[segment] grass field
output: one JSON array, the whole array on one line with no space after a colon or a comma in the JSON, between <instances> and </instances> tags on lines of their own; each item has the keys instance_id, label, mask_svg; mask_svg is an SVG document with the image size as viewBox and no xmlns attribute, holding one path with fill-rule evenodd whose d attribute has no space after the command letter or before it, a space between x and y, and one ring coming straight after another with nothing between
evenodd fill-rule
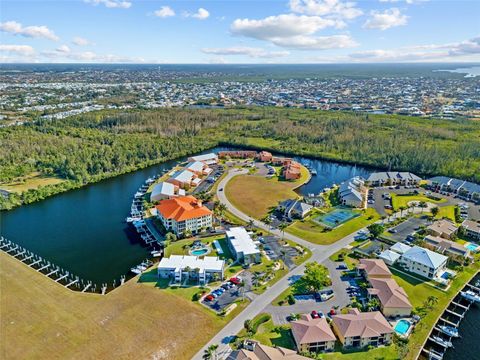
<instances>
[{"instance_id":1,"label":"grass field","mask_svg":"<svg viewBox=\"0 0 480 360\"><path fill-rule=\"evenodd\" d=\"M398 210L401 206L407 207L409 202L416 201L414 202L419 202L423 201L428 202L435 204L440 204L446 202L446 200L445 199L435 200L428 197L424 195L403 195L391 194L392 204L392 206L394 210Z\"/></svg>"},{"instance_id":2,"label":"grass field","mask_svg":"<svg viewBox=\"0 0 480 360\"><path fill-rule=\"evenodd\" d=\"M148 283L142 284L132 280L106 296L79 293L70 291L5 254L0 253L0 302L1 308L0 331L2 342L0 353L1 359L119 359L190 359L194 353L244 307L239 307L225 319L218 316L201 306L171 292L161 290Z\"/></svg>"},{"instance_id":3,"label":"grass field","mask_svg":"<svg viewBox=\"0 0 480 360\"><path fill-rule=\"evenodd\" d=\"M302 221L296 221L285 230L292 234L314 243L324 245L331 244L348 235L380 219L380 215L372 208L369 208L361 215L346 222L330 231L325 231L324 227L315 222L309 217Z\"/></svg>"},{"instance_id":4,"label":"grass field","mask_svg":"<svg viewBox=\"0 0 480 360\"><path fill-rule=\"evenodd\" d=\"M32 189L36 189L42 186L53 185L63 182L64 180L56 177L46 176L38 172L34 172L23 178L8 183L0 184L0 189L2 189L10 192L19 193Z\"/></svg>"},{"instance_id":5,"label":"grass field","mask_svg":"<svg viewBox=\"0 0 480 360\"><path fill-rule=\"evenodd\" d=\"M434 218L439 219L441 219L445 217L448 218L454 222L456 222L455 217L455 206L453 205L449 205L451 206L439 206L439 211L436 217Z\"/></svg>"},{"instance_id":6,"label":"grass field","mask_svg":"<svg viewBox=\"0 0 480 360\"><path fill-rule=\"evenodd\" d=\"M381 360L399 360L397 349L395 345L393 345L375 348L367 351L366 350L352 351L343 351L343 352L339 349L334 352L330 353L323 354L322 359L329 360Z\"/></svg>"},{"instance_id":7,"label":"grass field","mask_svg":"<svg viewBox=\"0 0 480 360\"><path fill-rule=\"evenodd\" d=\"M274 208L278 206L279 202L287 199L298 198L298 194L294 192L294 189L305 182L308 177L308 170L302 166L302 175L300 179L293 181L285 181L276 177L269 179L262 176L248 175L241 175L233 177L228 183L225 188L225 193L230 202L237 208L248 215L258 219L262 219Z\"/></svg>"}]
</instances>

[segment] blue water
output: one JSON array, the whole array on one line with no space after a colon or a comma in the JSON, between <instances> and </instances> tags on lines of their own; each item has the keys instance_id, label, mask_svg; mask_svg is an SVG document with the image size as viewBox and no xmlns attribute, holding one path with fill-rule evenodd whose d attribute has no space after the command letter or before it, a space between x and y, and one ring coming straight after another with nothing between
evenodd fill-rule
<instances>
[{"instance_id":1,"label":"blue water","mask_svg":"<svg viewBox=\"0 0 480 360\"><path fill-rule=\"evenodd\" d=\"M209 250L205 248L201 249L191 251L191 255L198 256L205 255Z\"/></svg>"},{"instance_id":2,"label":"blue water","mask_svg":"<svg viewBox=\"0 0 480 360\"><path fill-rule=\"evenodd\" d=\"M400 320L396 325L394 330L398 333L402 335L405 335L408 331L411 325L407 320Z\"/></svg>"},{"instance_id":3,"label":"blue water","mask_svg":"<svg viewBox=\"0 0 480 360\"><path fill-rule=\"evenodd\" d=\"M469 244L465 247L468 249L473 252L476 252L477 251L479 246L474 244Z\"/></svg>"},{"instance_id":4,"label":"blue water","mask_svg":"<svg viewBox=\"0 0 480 360\"><path fill-rule=\"evenodd\" d=\"M330 227L335 227L359 215L358 214L348 209L335 209L330 212L324 215L319 216L314 219L314 221L322 223Z\"/></svg>"}]
</instances>

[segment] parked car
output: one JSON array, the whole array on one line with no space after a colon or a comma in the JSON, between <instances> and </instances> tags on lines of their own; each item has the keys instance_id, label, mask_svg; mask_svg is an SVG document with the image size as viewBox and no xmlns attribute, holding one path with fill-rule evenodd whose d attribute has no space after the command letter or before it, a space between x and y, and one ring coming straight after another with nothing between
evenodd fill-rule
<instances>
[{"instance_id":1,"label":"parked car","mask_svg":"<svg viewBox=\"0 0 480 360\"><path fill-rule=\"evenodd\" d=\"M236 277L231 277L229 281L234 284L236 285L240 284L241 281L240 278Z\"/></svg>"},{"instance_id":2,"label":"parked car","mask_svg":"<svg viewBox=\"0 0 480 360\"><path fill-rule=\"evenodd\" d=\"M373 204L376 202L372 199L369 199L368 202L368 204Z\"/></svg>"},{"instance_id":3,"label":"parked car","mask_svg":"<svg viewBox=\"0 0 480 360\"><path fill-rule=\"evenodd\" d=\"M388 232L393 233L391 234L397 233L397 230L394 228L390 228L392 229L388 229Z\"/></svg>"},{"instance_id":4,"label":"parked car","mask_svg":"<svg viewBox=\"0 0 480 360\"><path fill-rule=\"evenodd\" d=\"M211 301L215 299L216 298L212 295L210 294L205 297L205 301Z\"/></svg>"},{"instance_id":5,"label":"parked car","mask_svg":"<svg viewBox=\"0 0 480 360\"><path fill-rule=\"evenodd\" d=\"M311 317L315 319L320 317L318 313L316 312L318 311L313 310L311 313Z\"/></svg>"},{"instance_id":6,"label":"parked car","mask_svg":"<svg viewBox=\"0 0 480 360\"><path fill-rule=\"evenodd\" d=\"M338 265L337 269L342 270L347 270L348 268L346 264L342 263Z\"/></svg>"},{"instance_id":7,"label":"parked car","mask_svg":"<svg viewBox=\"0 0 480 360\"><path fill-rule=\"evenodd\" d=\"M323 312L321 311L319 311L318 314L320 318L324 318L325 316Z\"/></svg>"}]
</instances>

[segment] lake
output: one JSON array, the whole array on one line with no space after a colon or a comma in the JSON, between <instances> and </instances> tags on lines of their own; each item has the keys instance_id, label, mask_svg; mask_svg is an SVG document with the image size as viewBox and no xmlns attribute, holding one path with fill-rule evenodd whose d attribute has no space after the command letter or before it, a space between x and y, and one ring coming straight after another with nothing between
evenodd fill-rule
<instances>
[{"instance_id":1,"label":"lake","mask_svg":"<svg viewBox=\"0 0 480 360\"><path fill-rule=\"evenodd\" d=\"M174 166L177 162L187 160L182 158L109 179L58 195L39 202L19 207L8 212L0 212L0 234L12 241L39 255L78 276L86 280L111 283L122 275L127 274L132 266L139 264L149 256L149 252L131 226L123 221L129 214L133 195L146 179ZM363 167L298 157L297 161L307 164L317 170L318 175L313 177L309 183L299 189L301 194L318 193L327 186L344 181L354 176L368 176L371 170ZM204 152L218 151L227 149L218 147Z\"/></svg>"}]
</instances>

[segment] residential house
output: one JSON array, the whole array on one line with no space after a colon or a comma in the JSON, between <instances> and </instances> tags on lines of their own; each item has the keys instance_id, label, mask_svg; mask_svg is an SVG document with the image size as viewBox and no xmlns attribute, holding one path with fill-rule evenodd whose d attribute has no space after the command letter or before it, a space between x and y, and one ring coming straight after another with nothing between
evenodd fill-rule
<instances>
[{"instance_id":1,"label":"residential house","mask_svg":"<svg viewBox=\"0 0 480 360\"><path fill-rule=\"evenodd\" d=\"M340 184L338 194L340 201L343 205L352 206L352 207L361 208L365 206L365 197L366 189L364 185L365 184L363 179L359 177L355 177Z\"/></svg>"},{"instance_id":2,"label":"residential house","mask_svg":"<svg viewBox=\"0 0 480 360\"><path fill-rule=\"evenodd\" d=\"M154 186L150 195L150 202L156 202L162 200L171 198L177 196L185 196L185 191L177 186L171 183L165 182L160 182Z\"/></svg>"},{"instance_id":3,"label":"residential house","mask_svg":"<svg viewBox=\"0 0 480 360\"><path fill-rule=\"evenodd\" d=\"M389 250L393 251L401 255L403 254L407 251L411 249L411 246L404 244L400 242L398 242L391 246Z\"/></svg>"},{"instance_id":4,"label":"residential house","mask_svg":"<svg viewBox=\"0 0 480 360\"><path fill-rule=\"evenodd\" d=\"M313 208L313 206L303 202L299 200L292 199L288 199L280 203L278 209L287 217L291 219L296 218L303 219Z\"/></svg>"},{"instance_id":5,"label":"residential house","mask_svg":"<svg viewBox=\"0 0 480 360\"><path fill-rule=\"evenodd\" d=\"M172 231L178 235L182 235L189 231L193 234L212 227L213 216L211 211L203 205L201 201L192 196L181 196L170 199L161 200L156 207L158 217L167 231Z\"/></svg>"},{"instance_id":6,"label":"residential house","mask_svg":"<svg viewBox=\"0 0 480 360\"><path fill-rule=\"evenodd\" d=\"M418 186L421 180L421 178L414 174L409 172L374 172L367 178L366 183L371 186L384 186L397 185Z\"/></svg>"},{"instance_id":7,"label":"residential house","mask_svg":"<svg viewBox=\"0 0 480 360\"><path fill-rule=\"evenodd\" d=\"M273 165L281 166L285 166L292 162L294 160L290 158L278 157L273 156L271 161Z\"/></svg>"},{"instance_id":8,"label":"residential house","mask_svg":"<svg viewBox=\"0 0 480 360\"><path fill-rule=\"evenodd\" d=\"M365 278L371 277L380 278L391 278L391 273L386 264L382 260L376 259L360 259L357 268L357 273Z\"/></svg>"},{"instance_id":9,"label":"residential house","mask_svg":"<svg viewBox=\"0 0 480 360\"><path fill-rule=\"evenodd\" d=\"M456 225L451 221L446 219L442 219L437 221L427 227L427 232L435 236L443 237L443 238L447 239L451 239L453 235L457 233L458 229Z\"/></svg>"},{"instance_id":10,"label":"residential house","mask_svg":"<svg viewBox=\"0 0 480 360\"><path fill-rule=\"evenodd\" d=\"M302 353L309 352L318 352L331 351L334 349L336 338L325 318L313 318L308 314L302 314L299 320L293 321L291 323L291 331L298 351Z\"/></svg>"},{"instance_id":11,"label":"residential house","mask_svg":"<svg viewBox=\"0 0 480 360\"><path fill-rule=\"evenodd\" d=\"M385 318L379 311L361 313L358 309L354 308L349 310L348 314L332 315L332 322L333 330L345 348L359 348L369 346L389 345L392 341L394 331L392 327Z\"/></svg>"},{"instance_id":12,"label":"residential house","mask_svg":"<svg viewBox=\"0 0 480 360\"><path fill-rule=\"evenodd\" d=\"M439 237L431 235L427 235L424 240L427 246L431 246L433 250L445 255L450 256L460 256L465 258L470 257L470 250L458 243Z\"/></svg>"},{"instance_id":13,"label":"residential house","mask_svg":"<svg viewBox=\"0 0 480 360\"><path fill-rule=\"evenodd\" d=\"M157 269L158 275L161 278L171 278L176 282L181 282L185 280L192 279L204 284L212 280L223 280L224 276L224 270L225 262L216 257L206 256L203 259L195 256L177 255L171 255L169 258L165 257L161 259Z\"/></svg>"},{"instance_id":14,"label":"residential house","mask_svg":"<svg viewBox=\"0 0 480 360\"><path fill-rule=\"evenodd\" d=\"M401 266L408 271L422 276L429 279L433 279L439 276L446 268L448 257L418 246L414 246L404 253L398 261Z\"/></svg>"},{"instance_id":15,"label":"residential house","mask_svg":"<svg viewBox=\"0 0 480 360\"><path fill-rule=\"evenodd\" d=\"M283 177L287 180L292 180L299 179L301 176L301 165L295 161L291 161L286 164L283 168L282 173Z\"/></svg>"},{"instance_id":16,"label":"residential house","mask_svg":"<svg viewBox=\"0 0 480 360\"><path fill-rule=\"evenodd\" d=\"M266 151L261 151L258 155L258 160L262 162L271 162L273 157L271 153Z\"/></svg>"},{"instance_id":17,"label":"residential house","mask_svg":"<svg viewBox=\"0 0 480 360\"><path fill-rule=\"evenodd\" d=\"M192 186L194 186L199 182L193 181L199 177L194 173L190 171L183 169L185 170L179 170L173 173L173 174L167 181L167 182L171 183L180 188L189 190L188 189Z\"/></svg>"},{"instance_id":18,"label":"residential house","mask_svg":"<svg viewBox=\"0 0 480 360\"><path fill-rule=\"evenodd\" d=\"M236 260L244 264L248 264L257 263L261 262L261 255L260 251L255 243L244 227L233 227L226 231L226 236L229 247L233 254Z\"/></svg>"},{"instance_id":19,"label":"residential house","mask_svg":"<svg viewBox=\"0 0 480 360\"><path fill-rule=\"evenodd\" d=\"M241 349L231 352L227 358L227 360L309 360L309 358L303 356L298 354L293 350L288 349L281 347L272 347L264 345L256 341L250 340L246 340L243 345Z\"/></svg>"},{"instance_id":20,"label":"residential house","mask_svg":"<svg viewBox=\"0 0 480 360\"><path fill-rule=\"evenodd\" d=\"M218 155L214 153L210 153L206 154L189 157L188 160L190 162L194 162L199 161L205 163L206 165L210 165L217 164L218 162Z\"/></svg>"},{"instance_id":21,"label":"residential house","mask_svg":"<svg viewBox=\"0 0 480 360\"><path fill-rule=\"evenodd\" d=\"M386 250L385 250L378 255L378 258L384 261L385 263L386 264L390 266L394 264L400 257L401 256L400 254L389 249L388 249Z\"/></svg>"},{"instance_id":22,"label":"residential house","mask_svg":"<svg viewBox=\"0 0 480 360\"><path fill-rule=\"evenodd\" d=\"M475 240L480 241L480 223L470 220L464 220L461 226L465 229L465 233L468 238Z\"/></svg>"},{"instance_id":23,"label":"residential house","mask_svg":"<svg viewBox=\"0 0 480 360\"><path fill-rule=\"evenodd\" d=\"M185 169L192 172L198 176L200 176L209 175L212 171L212 170L206 163L199 161L193 161L195 162L191 162L186 165Z\"/></svg>"}]
</instances>

